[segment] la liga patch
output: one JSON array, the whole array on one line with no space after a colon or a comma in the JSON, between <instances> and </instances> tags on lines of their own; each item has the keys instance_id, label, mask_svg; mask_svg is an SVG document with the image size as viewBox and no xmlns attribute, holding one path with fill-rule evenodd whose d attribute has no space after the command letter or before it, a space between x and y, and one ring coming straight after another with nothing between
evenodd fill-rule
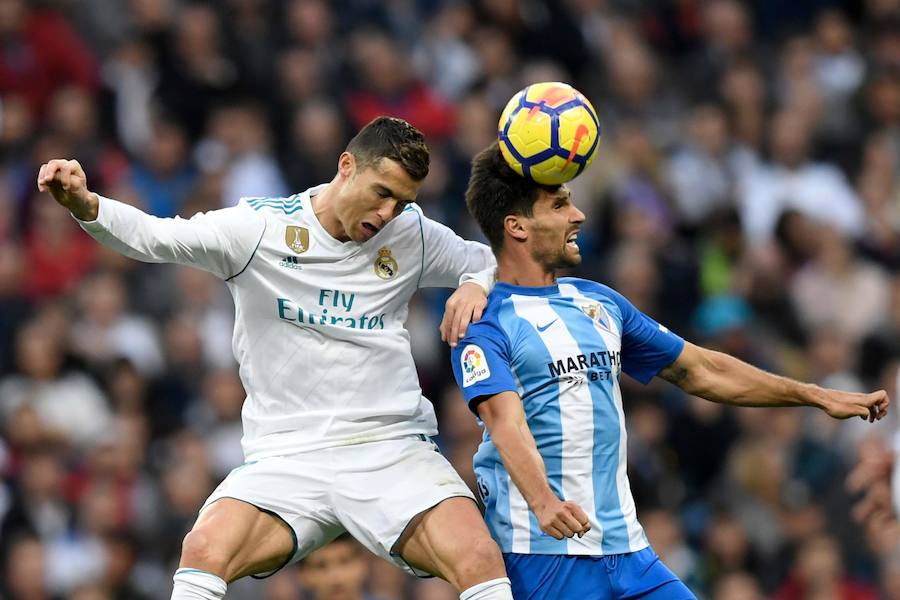
<instances>
[{"instance_id":1,"label":"la liga patch","mask_svg":"<svg viewBox=\"0 0 900 600\"><path fill-rule=\"evenodd\" d=\"M460 359L463 378L463 387L467 387L479 381L482 381L490 377L490 370L487 364L484 351L477 345L469 344L463 350Z\"/></svg>"}]
</instances>

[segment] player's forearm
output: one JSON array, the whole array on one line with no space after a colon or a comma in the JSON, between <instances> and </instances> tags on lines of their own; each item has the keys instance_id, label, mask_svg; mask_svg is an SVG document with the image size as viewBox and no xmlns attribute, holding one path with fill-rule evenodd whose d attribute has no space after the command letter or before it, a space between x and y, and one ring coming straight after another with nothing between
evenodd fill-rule
<instances>
[{"instance_id":1,"label":"player's forearm","mask_svg":"<svg viewBox=\"0 0 900 600\"><path fill-rule=\"evenodd\" d=\"M541 508L553 500L558 500L547 482L546 469L527 424L508 421L510 422L494 423L489 429L492 441L498 450L504 465L511 478L533 512L537 513Z\"/></svg>"},{"instance_id":2,"label":"player's forearm","mask_svg":"<svg viewBox=\"0 0 900 600\"><path fill-rule=\"evenodd\" d=\"M92 219L84 219L73 210L72 215L83 222L82 227L100 243L128 257L145 262L176 262L176 253L177 241L169 233L164 220L147 214L136 208L109 198L98 198L97 207Z\"/></svg>"},{"instance_id":3,"label":"player's forearm","mask_svg":"<svg viewBox=\"0 0 900 600\"><path fill-rule=\"evenodd\" d=\"M822 406L821 389L814 385L802 383L766 372L727 354L700 348L699 359L685 363L678 362L672 367L677 371L671 380L689 393L715 402L739 406L758 407Z\"/></svg>"},{"instance_id":4,"label":"player's forearm","mask_svg":"<svg viewBox=\"0 0 900 600\"><path fill-rule=\"evenodd\" d=\"M253 213L230 214L232 220L241 218L242 227L226 234L221 231L223 217L235 208L200 214L191 219L155 217L129 205L107 198L100 198L97 217L95 221L81 223L82 227L100 243L128 257L145 262L158 263L175 263L204 269L224 278L234 275L249 260L253 246L258 242L264 230L264 224L252 220ZM242 252L232 252L235 247L240 248Z\"/></svg>"}]
</instances>

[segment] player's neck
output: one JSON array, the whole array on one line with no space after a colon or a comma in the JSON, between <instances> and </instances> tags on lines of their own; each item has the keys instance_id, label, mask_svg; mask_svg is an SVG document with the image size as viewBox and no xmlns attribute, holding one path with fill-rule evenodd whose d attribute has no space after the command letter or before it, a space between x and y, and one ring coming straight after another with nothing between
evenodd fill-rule
<instances>
[{"instance_id":1,"label":"player's neck","mask_svg":"<svg viewBox=\"0 0 900 600\"><path fill-rule=\"evenodd\" d=\"M321 225L330 236L339 241L345 241L349 240L342 224L337 216L334 205L334 182L332 182L321 191L310 199L314 215Z\"/></svg>"},{"instance_id":2,"label":"player's neck","mask_svg":"<svg viewBox=\"0 0 900 600\"><path fill-rule=\"evenodd\" d=\"M541 287L554 285L558 279L555 269L548 270L528 256L517 256L507 252L502 252L498 260L497 281L508 283L513 285L529 287Z\"/></svg>"}]
</instances>

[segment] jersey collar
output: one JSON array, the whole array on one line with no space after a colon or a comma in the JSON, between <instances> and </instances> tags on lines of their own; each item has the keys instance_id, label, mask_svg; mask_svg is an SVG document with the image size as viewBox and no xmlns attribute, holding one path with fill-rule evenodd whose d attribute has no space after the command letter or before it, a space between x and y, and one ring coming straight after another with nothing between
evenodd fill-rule
<instances>
[{"instance_id":1,"label":"jersey collar","mask_svg":"<svg viewBox=\"0 0 900 600\"><path fill-rule=\"evenodd\" d=\"M547 286L540 286L536 287L528 286L520 286L503 282L497 282L494 287L494 291L505 295L548 296L559 295L560 292L558 284Z\"/></svg>"}]
</instances>

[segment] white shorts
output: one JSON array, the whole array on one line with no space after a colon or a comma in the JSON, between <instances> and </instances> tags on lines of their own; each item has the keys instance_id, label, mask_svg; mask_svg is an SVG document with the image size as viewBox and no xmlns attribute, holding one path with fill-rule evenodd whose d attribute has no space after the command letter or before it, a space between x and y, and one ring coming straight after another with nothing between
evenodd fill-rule
<instances>
[{"instance_id":1,"label":"white shorts","mask_svg":"<svg viewBox=\"0 0 900 600\"><path fill-rule=\"evenodd\" d=\"M295 552L285 565L300 559L347 531L375 554L418 576L428 575L411 567L391 550L413 518L451 497L475 497L430 439L422 435L322 449L283 457L272 457L249 462L232 470L205 502L200 512L220 498L234 498L251 504L282 519L293 531Z\"/></svg>"}]
</instances>

